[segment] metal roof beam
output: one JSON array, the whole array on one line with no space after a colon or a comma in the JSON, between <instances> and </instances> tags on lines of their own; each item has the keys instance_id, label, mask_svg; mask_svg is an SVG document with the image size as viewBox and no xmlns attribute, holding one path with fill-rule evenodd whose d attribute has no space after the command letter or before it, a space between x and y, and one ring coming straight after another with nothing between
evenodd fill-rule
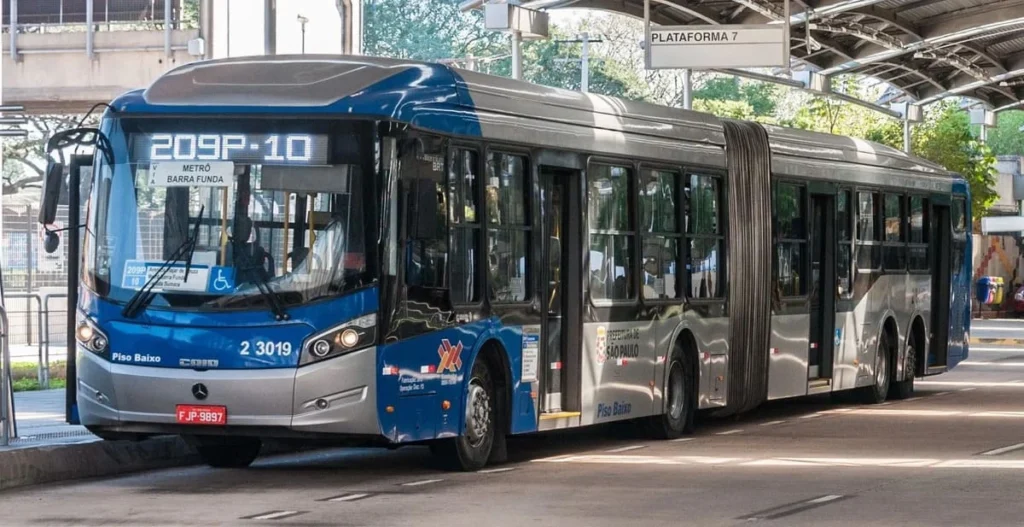
<instances>
[{"instance_id":1,"label":"metal roof beam","mask_svg":"<svg viewBox=\"0 0 1024 527\"><path fill-rule=\"evenodd\" d=\"M921 27L921 39L910 43L899 49L886 49L879 46L869 46L854 55L854 60L831 65L825 68L824 73L833 74L853 70L866 64L887 60L905 55L928 47L951 42L1018 24L1024 23L1024 12L1018 0L1000 2L992 9L982 12L961 15L960 17Z\"/></svg>"},{"instance_id":2,"label":"metal roof beam","mask_svg":"<svg viewBox=\"0 0 1024 527\"><path fill-rule=\"evenodd\" d=\"M985 80L975 80L971 81L965 78L953 83L948 90L942 91L922 90L924 96L919 104L924 105L936 102L947 97L958 95L963 95L983 87L989 87L1000 82L1014 78L1024 76L1024 51L1007 58L1009 71L991 77ZM1016 94L1009 90L999 90L1010 99L1014 98Z\"/></svg>"}]
</instances>

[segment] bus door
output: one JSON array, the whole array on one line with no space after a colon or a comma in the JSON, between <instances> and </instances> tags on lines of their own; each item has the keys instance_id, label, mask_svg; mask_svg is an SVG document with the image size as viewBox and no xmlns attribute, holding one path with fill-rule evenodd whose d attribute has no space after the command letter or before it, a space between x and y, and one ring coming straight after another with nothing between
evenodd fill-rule
<instances>
[{"instance_id":1,"label":"bus door","mask_svg":"<svg viewBox=\"0 0 1024 527\"><path fill-rule=\"evenodd\" d=\"M837 277L836 266L836 256L838 245L836 237L836 194L833 188L816 188L813 184L811 188L810 227L810 327L808 359L808 378L812 383L816 380L822 381L833 378L833 360L835 352L836 292Z\"/></svg>"},{"instance_id":2,"label":"bus door","mask_svg":"<svg viewBox=\"0 0 1024 527\"><path fill-rule=\"evenodd\" d=\"M952 233L951 211L948 203L937 203L935 199L932 200L930 235L931 286L931 331L926 373L938 373L946 369L947 363L949 336L951 277Z\"/></svg>"},{"instance_id":3,"label":"bus door","mask_svg":"<svg viewBox=\"0 0 1024 527\"><path fill-rule=\"evenodd\" d=\"M582 325L581 320L581 262L580 209L579 171L541 166L539 170L541 189L542 238L545 242L542 249L543 267L542 332L540 405L542 414L579 411Z\"/></svg>"}]
</instances>

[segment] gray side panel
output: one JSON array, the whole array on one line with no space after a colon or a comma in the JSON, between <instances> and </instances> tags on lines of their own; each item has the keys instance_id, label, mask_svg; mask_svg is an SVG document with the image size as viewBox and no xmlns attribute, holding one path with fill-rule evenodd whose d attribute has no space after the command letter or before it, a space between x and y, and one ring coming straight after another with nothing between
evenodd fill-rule
<instances>
[{"instance_id":1,"label":"gray side panel","mask_svg":"<svg viewBox=\"0 0 1024 527\"><path fill-rule=\"evenodd\" d=\"M651 321L638 322L608 323L584 323L583 334L584 350L582 364L582 399L580 424L584 425L650 415L653 413L653 391L651 386L657 354L655 343L656 331Z\"/></svg>"},{"instance_id":2,"label":"gray side panel","mask_svg":"<svg viewBox=\"0 0 1024 527\"><path fill-rule=\"evenodd\" d=\"M810 321L810 316L803 314L795 315L775 315L771 316L770 369L768 399L778 399L788 397L806 395L808 387L808 368Z\"/></svg>"}]
</instances>

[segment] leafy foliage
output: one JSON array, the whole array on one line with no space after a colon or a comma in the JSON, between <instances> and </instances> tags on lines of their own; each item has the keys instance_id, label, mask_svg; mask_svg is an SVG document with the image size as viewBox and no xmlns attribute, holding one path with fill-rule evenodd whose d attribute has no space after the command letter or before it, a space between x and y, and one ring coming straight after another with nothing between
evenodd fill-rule
<instances>
[{"instance_id":1,"label":"leafy foliage","mask_svg":"<svg viewBox=\"0 0 1024 527\"><path fill-rule=\"evenodd\" d=\"M998 117L997 129L989 131L987 143L995 155L1024 155L1024 133L1020 130L1024 123L1024 111L1018 110L1001 112Z\"/></svg>"},{"instance_id":2,"label":"leafy foliage","mask_svg":"<svg viewBox=\"0 0 1024 527\"><path fill-rule=\"evenodd\" d=\"M41 187L46 168L45 143L55 132L74 127L79 123L81 116L71 115L29 115L27 126L29 133L25 138L4 140L3 153L3 195L13 195L28 189L37 189ZM83 126L94 126L98 121L98 115L94 114Z\"/></svg>"}]
</instances>

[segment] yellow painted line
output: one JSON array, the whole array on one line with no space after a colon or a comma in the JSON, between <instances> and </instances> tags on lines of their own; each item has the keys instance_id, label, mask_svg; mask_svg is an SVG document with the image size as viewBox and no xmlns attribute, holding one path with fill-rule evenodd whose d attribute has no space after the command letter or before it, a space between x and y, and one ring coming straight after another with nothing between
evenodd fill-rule
<instances>
[{"instance_id":1,"label":"yellow painted line","mask_svg":"<svg viewBox=\"0 0 1024 527\"><path fill-rule=\"evenodd\" d=\"M557 412L555 413L549 413L541 414L540 420L545 420L558 419L578 417L581 416L581 412Z\"/></svg>"}]
</instances>

